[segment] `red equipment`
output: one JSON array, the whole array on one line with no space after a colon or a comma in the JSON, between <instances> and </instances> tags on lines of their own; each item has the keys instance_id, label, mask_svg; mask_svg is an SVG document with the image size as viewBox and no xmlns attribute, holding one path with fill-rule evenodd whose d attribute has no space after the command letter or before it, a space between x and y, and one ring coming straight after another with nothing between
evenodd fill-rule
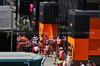
<instances>
[{"instance_id":1,"label":"red equipment","mask_svg":"<svg viewBox=\"0 0 100 66\"><path fill-rule=\"evenodd\" d=\"M20 38L19 42L18 40L17 51L21 51L30 52L32 51L33 45L29 43L31 42L25 37L21 37L23 38Z\"/></svg>"}]
</instances>

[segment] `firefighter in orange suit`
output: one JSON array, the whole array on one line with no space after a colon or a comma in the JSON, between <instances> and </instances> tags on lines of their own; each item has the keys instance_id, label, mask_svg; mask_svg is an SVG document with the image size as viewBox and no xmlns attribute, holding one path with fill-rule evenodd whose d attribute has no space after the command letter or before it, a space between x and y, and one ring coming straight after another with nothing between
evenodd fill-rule
<instances>
[{"instance_id":1,"label":"firefighter in orange suit","mask_svg":"<svg viewBox=\"0 0 100 66\"><path fill-rule=\"evenodd\" d=\"M43 40L41 38L39 42L38 41L39 50L39 54L43 53L42 54L44 53L43 46L44 48Z\"/></svg>"},{"instance_id":2,"label":"firefighter in orange suit","mask_svg":"<svg viewBox=\"0 0 100 66\"><path fill-rule=\"evenodd\" d=\"M61 57L62 60L64 60L65 53L64 52L63 47L58 48L60 49L59 54L58 53L59 57Z\"/></svg>"},{"instance_id":3,"label":"firefighter in orange suit","mask_svg":"<svg viewBox=\"0 0 100 66\"><path fill-rule=\"evenodd\" d=\"M62 41L58 36L57 38L57 45L60 47L62 47Z\"/></svg>"},{"instance_id":4,"label":"firefighter in orange suit","mask_svg":"<svg viewBox=\"0 0 100 66\"><path fill-rule=\"evenodd\" d=\"M51 49L49 44L46 44L45 49L46 49L45 56L46 58L46 54L49 58L50 49Z\"/></svg>"},{"instance_id":5,"label":"firefighter in orange suit","mask_svg":"<svg viewBox=\"0 0 100 66\"><path fill-rule=\"evenodd\" d=\"M53 54L53 46L54 42L52 38L51 40L51 37L49 37L49 43L51 48L50 52L52 56Z\"/></svg>"},{"instance_id":6,"label":"firefighter in orange suit","mask_svg":"<svg viewBox=\"0 0 100 66\"><path fill-rule=\"evenodd\" d=\"M48 39L46 34L44 38L43 41L44 39L44 45L45 43L45 46Z\"/></svg>"},{"instance_id":7,"label":"firefighter in orange suit","mask_svg":"<svg viewBox=\"0 0 100 66\"><path fill-rule=\"evenodd\" d=\"M59 50L59 47L62 47L62 40L58 38L60 37L58 35L56 42L57 40L57 45L56 50Z\"/></svg>"},{"instance_id":8,"label":"firefighter in orange suit","mask_svg":"<svg viewBox=\"0 0 100 66\"><path fill-rule=\"evenodd\" d=\"M54 35L53 37L53 49L57 50L56 49L56 47L57 41Z\"/></svg>"}]
</instances>

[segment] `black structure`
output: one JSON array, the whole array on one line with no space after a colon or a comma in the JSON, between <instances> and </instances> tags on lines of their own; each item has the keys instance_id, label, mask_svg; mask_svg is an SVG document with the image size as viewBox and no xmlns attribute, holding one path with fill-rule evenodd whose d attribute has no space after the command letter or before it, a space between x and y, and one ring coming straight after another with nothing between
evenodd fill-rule
<instances>
[{"instance_id":1,"label":"black structure","mask_svg":"<svg viewBox=\"0 0 100 66\"><path fill-rule=\"evenodd\" d=\"M89 38L89 32L90 22L90 18L99 18L99 13L100 11L98 10L69 10L68 19L68 30L69 34L68 32L69 36L70 36L74 38Z\"/></svg>"},{"instance_id":2,"label":"black structure","mask_svg":"<svg viewBox=\"0 0 100 66\"><path fill-rule=\"evenodd\" d=\"M39 10L40 8L39 15L40 13L39 19L41 23L46 24L57 24L58 23L57 19L58 21L58 12L59 6L58 8L58 3L52 2L40 2L40 6Z\"/></svg>"},{"instance_id":3,"label":"black structure","mask_svg":"<svg viewBox=\"0 0 100 66\"><path fill-rule=\"evenodd\" d=\"M11 51L11 34L9 30L9 32L7 31L8 32L4 31L0 31L0 52L6 52ZM17 34L15 33L14 32L13 39L13 51L17 51L16 50L17 43L16 45L17 41L15 40L17 40L16 36L17 38Z\"/></svg>"},{"instance_id":4,"label":"black structure","mask_svg":"<svg viewBox=\"0 0 100 66\"><path fill-rule=\"evenodd\" d=\"M87 0L54 0L59 3L59 26L62 26L58 28L60 29L58 30L60 34L61 33L62 34L67 33L67 28L68 30L67 26L68 28L67 24L68 26L68 13L70 9L79 9L79 10L83 9L84 10L86 6L85 7L86 1ZM65 26L65 28L62 27Z\"/></svg>"},{"instance_id":5,"label":"black structure","mask_svg":"<svg viewBox=\"0 0 100 66\"><path fill-rule=\"evenodd\" d=\"M76 6L76 9L82 10L81 9L85 10L86 6L86 1L88 0L75 0ZM73 1L74 1L74 0L73 0Z\"/></svg>"},{"instance_id":6,"label":"black structure","mask_svg":"<svg viewBox=\"0 0 100 66\"><path fill-rule=\"evenodd\" d=\"M100 19L100 11L99 13L99 21ZM100 3L99 5L99 11L100 9Z\"/></svg>"},{"instance_id":7,"label":"black structure","mask_svg":"<svg viewBox=\"0 0 100 66\"><path fill-rule=\"evenodd\" d=\"M3 5L3 0L0 0L0 5Z\"/></svg>"},{"instance_id":8,"label":"black structure","mask_svg":"<svg viewBox=\"0 0 100 66\"><path fill-rule=\"evenodd\" d=\"M66 18L65 14L66 16L66 11L68 11L70 9L79 9L79 10L83 9L83 10L87 7L85 6L86 4L86 0L58 0L59 6L60 16L65 19Z\"/></svg>"},{"instance_id":9,"label":"black structure","mask_svg":"<svg viewBox=\"0 0 100 66\"><path fill-rule=\"evenodd\" d=\"M90 22L89 24L90 20L90 17L88 13L83 12L79 11L80 12L72 10L71 10L70 9L69 14L68 20L69 18L68 23L68 32L70 32L69 35L70 36L74 38L89 38L89 26Z\"/></svg>"},{"instance_id":10,"label":"black structure","mask_svg":"<svg viewBox=\"0 0 100 66\"><path fill-rule=\"evenodd\" d=\"M18 13L18 0L16 0L16 21L17 23Z\"/></svg>"},{"instance_id":11,"label":"black structure","mask_svg":"<svg viewBox=\"0 0 100 66\"><path fill-rule=\"evenodd\" d=\"M20 14L24 15L29 14L30 14L30 1L28 0L21 0L20 3Z\"/></svg>"},{"instance_id":12,"label":"black structure","mask_svg":"<svg viewBox=\"0 0 100 66\"><path fill-rule=\"evenodd\" d=\"M87 2L86 5L86 10L99 10L99 2L95 3L96 2Z\"/></svg>"}]
</instances>

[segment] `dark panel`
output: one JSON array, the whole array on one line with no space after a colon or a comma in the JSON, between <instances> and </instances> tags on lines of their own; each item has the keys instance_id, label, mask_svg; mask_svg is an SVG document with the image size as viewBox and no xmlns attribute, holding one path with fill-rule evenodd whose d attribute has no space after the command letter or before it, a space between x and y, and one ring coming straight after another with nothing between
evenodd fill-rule
<instances>
[{"instance_id":1,"label":"dark panel","mask_svg":"<svg viewBox=\"0 0 100 66\"><path fill-rule=\"evenodd\" d=\"M10 51L10 46L11 48L10 44L11 46L11 33L10 32L6 33L8 32L0 32L0 51L2 52L6 52ZM13 36L13 51L16 51L16 39L17 41L16 37L17 37L15 33Z\"/></svg>"},{"instance_id":2,"label":"dark panel","mask_svg":"<svg viewBox=\"0 0 100 66\"><path fill-rule=\"evenodd\" d=\"M59 8L58 4L52 4L52 21L53 23L51 24L57 24L58 22L58 12Z\"/></svg>"},{"instance_id":3,"label":"dark panel","mask_svg":"<svg viewBox=\"0 0 100 66\"><path fill-rule=\"evenodd\" d=\"M72 37L75 37L75 16L74 16L71 14L69 14L68 17L68 33L69 31L68 35ZM70 25L72 22L72 28Z\"/></svg>"},{"instance_id":4,"label":"dark panel","mask_svg":"<svg viewBox=\"0 0 100 66\"><path fill-rule=\"evenodd\" d=\"M36 21L40 20L39 19L39 4L40 0L35 0L36 2Z\"/></svg>"},{"instance_id":5,"label":"dark panel","mask_svg":"<svg viewBox=\"0 0 100 66\"><path fill-rule=\"evenodd\" d=\"M99 13L99 21L100 19L100 11ZM99 5L99 12L100 10L100 3Z\"/></svg>"},{"instance_id":6,"label":"dark panel","mask_svg":"<svg viewBox=\"0 0 100 66\"><path fill-rule=\"evenodd\" d=\"M92 64L93 62L96 63L96 66L99 65L100 66L100 56L89 56L89 58Z\"/></svg>"},{"instance_id":7,"label":"dark panel","mask_svg":"<svg viewBox=\"0 0 100 66\"><path fill-rule=\"evenodd\" d=\"M86 5L86 10L99 10L99 3L87 2Z\"/></svg>"},{"instance_id":8,"label":"dark panel","mask_svg":"<svg viewBox=\"0 0 100 66\"><path fill-rule=\"evenodd\" d=\"M89 32L89 23L90 19L89 15L76 15L75 18L75 32Z\"/></svg>"},{"instance_id":9,"label":"dark panel","mask_svg":"<svg viewBox=\"0 0 100 66\"><path fill-rule=\"evenodd\" d=\"M67 11L66 6L65 0L58 0L59 6L59 15L60 17L65 19L66 17L65 18L66 13L66 9Z\"/></svg>"},{"instance_id":10,"label":"dark panel","mask_svg":"<svg viewBox=\"0 0 100 66\"><path fill-rule=\"evenodd\" d=\"M43 17L44 20L43 23L48 24L52 24L52 9L51 5L49 6L44 6L43 13L44 16Z\"/></svg>"},{"instance_id":11,"label":"dark panel","mask_svg":"<svg viewBox=\"0 0 100 66\"><path fill-rule=\"evenodd\" d=\"M71 14L69 14L68 17L68 26L69 30L74 32L75 28L75 16ZM72 28L70 25L72 22Z\"/></svg>"},{"instance_id":12,"label":"dark panel","mask_svg":"<svg viewBox=\"0 0 100 66\"><path fill-rule=\"evenodd\" d=\"M81 62L86 66L86 64L89 62L87 61L74 61L74 66L80 66L80 62Z\"/></svg>"},{"instance_id":13,"label":"dark panel","mask_svg":"<svg viewBox=\"0 0 100 66\"><path fill-rule=\"evenodd\" d=\"M90 17L93 18L99 18L99 10L96 12L90 12Z\"/></svg>"},{"instance_id":14,"label":"dark panel","mask_svg":"<svg viewBox=\"0 0 100 66\"><path fill-rule=\"evenodd\" d=\"M57 2L58 2L58 0L52 0L50 1Z\"/></svg>"},{"instance_id":15,"label":"dark panel","mask_svg":"<svg viewBox=\"0 0 100 66\"><path fill-rule=\"evenodd\" d=\"M23 0L25 1L20 1L20 14L23 15L31 13L30 12L30 2L28 1Z\"/></svg>"},{"instance_id":16,"label":"dark panel","mask_svg":"<svg viewBox=\"0 0 100 66\"><path fill-rule=\"evenodd\" d=\"M68 1L68 5L65 5L69 7L68 9L77 9L82 10L80 9L85 9L86 1L87 0L65 0L67 4Z\"/></svg>"},{"instance_id":17,"label":"dark panel","mask_svg":"<svg viewBox=\"0 0 100 66\"><path fill-rule=\"evenodd\" d=\"M47 3L43 2L40 2L40 6L39 10L40 8L39 13L39 19L41 23L46 24L55 24L59 22L57 22L58 16L58 4L57 3L45 2Z\"/></svg>"},{"instance_id":18,"label":"dark panel","mask_svg":"<svg viewBox=\"0 0 100 66\"><path fill-rule=\"evenodd\" d=\"M89 33L88 35L89 29L90 16L88 15L84 15L84 12L83 14L81 13L76 12L78 13L76 14L71 13L73 14L69 14L68 23L68 32L70 32L69 35L70 36L74 38L89 38ZM72 23L72 27L71 25Z\"/></svg>"},{"instance_id":19,"label":"dark panel","mask_svg":"<svg viewBox=\"0 0 100 66\"><path fill-rule=\"evenodd\" d=\"M0 5L3 5L3 0L0 0Z\"/></svg>"},{"instance_id":20,"label":"dark panel","mask_svg":"<svg viewBox=\"0 0 100 66\"><path fill-rule=\"evenodd\" d=\"M81 9L79 10L84 9L85 9L86 1L87 0L78 0L78 9Z\"/></svg>"},{"instance_id":21,"label":"dark panel","mask_svg":"<svg viewBox=\"0 0 100 66\"><path fill-rule=\"evenodd\" d=\"M44 8L43 7L40 2L39 11L39 20L42 24L43 22L43 15L44 17L43 13L44 15L43 10ZM41 14L42 11L42 16Z\"/></svg>"}]
</instances>

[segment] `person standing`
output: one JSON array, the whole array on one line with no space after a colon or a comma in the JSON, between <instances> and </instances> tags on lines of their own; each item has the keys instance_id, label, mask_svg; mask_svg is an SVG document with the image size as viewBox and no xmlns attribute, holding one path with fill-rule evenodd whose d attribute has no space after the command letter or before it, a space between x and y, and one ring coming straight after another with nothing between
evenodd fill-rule
<instances>
[{"instance_id":1,"label":"person standing","mask_svg":"<svg viewBox=\"0 0 100 66\"><path fill-rule=\"evenodd\" d=\"M57 55L55 48L53 54L54 60L53 64L56 64L56 61Z\"/></svg>"},{"instance_id":2,"label":"person standing","mask_svg":"<svg viewBox=\"0 0 100 66\"><path fill-rule=\"evenodd\" d=\"M24 26L26 26L27 21L25 17L25 19L23 21Z\"/></svg>"},{"instance_id":3,"label":"person standing","mask_svg":"<svg viewBox=\"0 0 100 66\"><path fill-rule=\"evenodd\" d=\"M57 44L59 47L63 47L61 45L62 40L61 39L60 40L58 36L57 39Z\"/></svg>"},{"instance_id":4,"label":"person standing","mask_svg":"<svg viewBox=\"0 0 100 66\"><path fill-rule=\"evenodd\" d=\"M90 62L90 59L86 65L87 66L92 66Z\"/></svg>"},{"instance_id":5,"label":"person standing","mask_svg":"<svg viewBox=\"0 0 100 66\"><path fill-rule=\"evenodd\" d=\"M23 19L22 15L20 18L20 22L22 23Z\"/></svg>"},{"instance_id":6,"label":"person standing","mask_svg":"<svg viewBox=\"0 0 100 66\"><path fill-rule=\"evenodd\" d=\"M46 48L45 56L46 58L46 54L49 58L50 48L49 44L46 44L45 48Z\"/></svg>"},{"instance_id":7,"label":"person standing","mask_svg":"<svg viewBox=\"0 0 100 66\"><path fill-rule=\"evenodd\" d=\"M27 23L29 29L30 27L30 22L29 18L27 18Z\"/></svg>"},{"instance_id":8,"label":"person standing","mask_svg":"<svg viewBox=\"0 0 100 66\"><path fill-rule=\"evenodd\" d=\"M48 39L46 34L44 38L43 37L44 43L46 46L47 42Z\"/></svg>"},{"instance_id":9,"label":"person standing","mask_svg":"<svg viewBox=\"0 0 100 66\"><path fill-rule=\"evenodd\" d=\"M63 61L64 59L64 55L65 55L64 51L62 47L60 47L59 56L59 58L60 56Z\"/></svg>"},{"instance_id":10,"label":"person standing","mask_svg":"<svg viewBox=\"0 0 100 66\"><path fill-rule=\"evenodd\" d=\"M32 53L34 53L38 54L39 48L37 44L32 50Z\"/></svg>"},{"instance_id":11,"label":"person standing","mask_svg":"<svg viewBox=\"0 0 100 66\"><path fill-rule=\"evenodd\" d=\"M38 42L38 38L35 34L33 38L35 39L36 43Z\"/></svg>"},{"instance_id":12,"label":"person standing","mask_svg":"<svg viewBox=\"0 0 100 66\"><path fill-rule=\"evenodd\" d=\"M72 56L70 56L70 53L68 53L67 58L67 62L68 66L70 66L72 63Z\"/></svg>"},{"instance_id":13,"label":"person standing","mask_svg":"<svg viewBox=\"0 0 100 66\"><path fill-rule=\"evenodd\" d=\"M44 53L43 46L44 48L43 41L41 38L39 43L38 41L39 50L39 54L43 53L42 54Z\"/></svg>"},{"instance_id":14,"label":"person standing","mask_svg":"<svg viewBox=\"0 0 100 66\"><path fill-rule=\"evenodd\" d=\"M81 62L80 62L80 66L86 66Z\"/></svg>"},{"instance_id":15,"label":"person standing","mask_svg":"<svg viewBox=\"0 0 100 66\"><path fill-rule=\"evenodd\" d=\"M64 63L63 61L63 66L68 66L67 63L68 65L67 59L65 59Z\"/></svg>"},{"instance_id":16,"label":"person standing","mask_svg":"<svg viewBox=\"0 0 100 66\"><path fill-rule=\"evenodd\" d=\"M57 42L55 36L53 36L53 49L56 50L56 46Z\"/></svg>"},{"instance_id":17,"label":"person standing","mask_svg":"<svg viewBox=\"0 0 100 66\"><path fill-rule=\"evenodd\" d=\"M94 62L92 66L96 66L96 64Z\"/></svg>"},{"instance_id":18,"label":"person standing","mask_svg":"<svg viewBox=\"0 0 100 66\"><path fill-rule=\"evenodd\" d=\"M58 53L59 48L62 47L62 41L59 37L58 35L57 40L57 46L56 49Z\"/></svg>"},{"instance_id":19,"label":"person standing","mask_svg":"<svg viewBox=\"0 0 100 66\"><path fill-rule=\"evenodd\" d=\"M52 40L50 36L49 39L49 43L51 48L50 53L52 56L53 54L53 38Z\"/></svg>"},{"instance_id":20,"label":"person standing","mask_svg":"<svg viewBox=\"0 0 100 66\"><path fill-rule=\"evenodd\" d=\"M34 46L38 43L37 42L33 36L32 43Z\"/></svg>"}]
</instances>

